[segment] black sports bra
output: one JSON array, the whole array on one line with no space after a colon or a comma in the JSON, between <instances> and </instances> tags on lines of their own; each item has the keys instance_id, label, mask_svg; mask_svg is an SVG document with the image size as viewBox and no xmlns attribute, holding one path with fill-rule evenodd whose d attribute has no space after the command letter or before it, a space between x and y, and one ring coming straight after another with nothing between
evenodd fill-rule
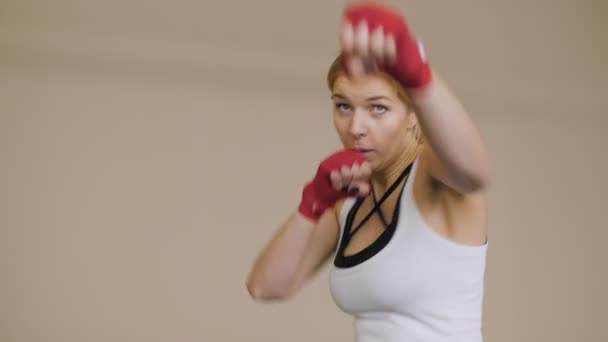
<instances>
[{"instance_id":1,"label":"black sports bra","mask_svg":"<svg viewBox=\"0 0 608 342\"><path fill-rule=\"evenodd\" d=\"M399 217L399 211L402 195L405 188L405 183L401 188L400 192L391 221L387 223L380 209L381 206L386 200L397 188L410 172L413 165L411 162L402 172L383 195L379 201L376 201L374 196L374 206L364 219L353 229L351 229L356 213L366 198L358 198L350 209L345 222L341 241L334 260L334 266L341 268L346 268L355 266L364 262L374 256L386 246L394 234ZM385 229L377 239L357 253L348 256L344 255L345 250L352 238L371 217L377 211L385 225Z\"/></svg>"}]
</instances>

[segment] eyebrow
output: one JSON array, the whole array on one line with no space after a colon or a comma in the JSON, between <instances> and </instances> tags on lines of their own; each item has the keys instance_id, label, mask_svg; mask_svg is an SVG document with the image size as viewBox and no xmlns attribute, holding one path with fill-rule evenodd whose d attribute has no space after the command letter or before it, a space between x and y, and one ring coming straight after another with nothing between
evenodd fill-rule
<instances>
[{"instance_id":1,"label":"eyebrow","mask_svg":"<svg viewBox=\"0 0 608 342\"><path fill-rule=\"evenodd\" d=\"M376 96L373 96L366 99L368 101L375 101L385 99L383 100L391 101L388 97L380 95ZM333 99L336 98L347 100L349 99L345 96L339 93L334 93L331 98Z\"/></svg>"}]
</instances>

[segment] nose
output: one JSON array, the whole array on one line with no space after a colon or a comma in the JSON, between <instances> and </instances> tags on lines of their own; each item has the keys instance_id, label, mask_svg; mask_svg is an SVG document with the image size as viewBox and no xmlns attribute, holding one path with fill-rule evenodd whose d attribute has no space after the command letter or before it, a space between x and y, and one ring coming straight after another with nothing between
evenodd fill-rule
<instances>
[{"instance_id":1,"label":"nose","mask_svg":"<svg viewBox=\"0 0 608 342\"><path fill-rule=\"evenodd\" d=\"M350 134L357 139L361 137L365 136L367 129L366 125L365 113L360 110L356 110L351 117L351 120L349 130Z\"/></svg>"}]
</instances>

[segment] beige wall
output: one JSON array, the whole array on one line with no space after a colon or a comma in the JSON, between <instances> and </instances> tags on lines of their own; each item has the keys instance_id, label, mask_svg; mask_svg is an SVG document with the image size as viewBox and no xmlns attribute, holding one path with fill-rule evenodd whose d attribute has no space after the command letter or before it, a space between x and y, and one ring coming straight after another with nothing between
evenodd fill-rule
<instances>
[{"instance_id":1,"label":"beige wall","mask_svg":"<svg viewBox=\"0 0 608 342\"><path fill-rule=\"evenodd\" d=\"M0 342L269 341L352 341L351 321L334 306L327 288L327 270L290 304L256 305L248 298L244 281L254 256L298 200L301 186L312 174L317 160L339 146L331 122L324 73L335 52L340 2L316 1L157 1L117 0L92 2L7 0L0 3L0 209ZM606 4L602 1L400 1L435 64L471 110L489 146L495 166L485 308L485 335L488 342L527 341L607 341L606 314L608 284L605 207L607 161L605 130L608 123L603 101L608 84Z\"/></svg>"}]
</instances>

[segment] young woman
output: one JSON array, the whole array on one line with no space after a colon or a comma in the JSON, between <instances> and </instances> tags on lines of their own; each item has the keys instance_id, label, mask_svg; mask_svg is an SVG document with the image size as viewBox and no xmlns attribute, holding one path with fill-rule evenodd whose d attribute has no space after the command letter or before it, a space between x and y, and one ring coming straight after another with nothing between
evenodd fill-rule
<instances>
[{"instance_id":1,"label":"young woman","mask_svg":"<svg viewBox=\"0 0 608 342\"><path fill-rule=\"evenodd\" d=\"M297 294L327 261L332 260L330 274L330 290L335 303L346 313L354 316L356 341L441 341L482 342L482 308L486 252L486 189L490 175L489 161L480 134L463 106L426 60L421 46L410 32L406 22L394 9L375 3L360 2L345 8L345 24L341 35L342 55L329 67L328 82L334 106L333 121L344 148L321 161L316 175L304 188L301 202L258 256L249 275L247 287L253 299L260 301L286 300Z\"/></svg>"}]
</instances>

